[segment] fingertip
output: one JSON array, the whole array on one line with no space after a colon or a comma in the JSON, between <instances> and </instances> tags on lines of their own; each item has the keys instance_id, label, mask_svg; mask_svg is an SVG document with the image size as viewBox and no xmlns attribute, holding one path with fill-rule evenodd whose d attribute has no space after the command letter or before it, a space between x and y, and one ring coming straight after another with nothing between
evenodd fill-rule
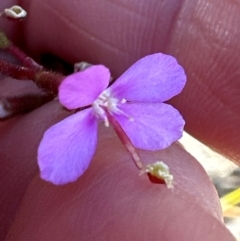
<instances>
[{"instance_id":1,"label":"fingertip","mask_svg":"<svg viewBox=\"0 0 240 241\"><path fill-rule=\"evenodd\" d=\"M168 189L164 184L152 184L146 175L140 176L125 150L112 132L106 131L105 127L100 130L101 139L99 143L97 152L89 169L79 180L74 183L59 187L43 182L38 176L34 178L26 193L12 228L6 241L35 240L80 240L143 240L176 240L176 236L180 241L191 240L198 241L203 240L216 241L234 240L224 225L221 219L221 212L218 197L208 177L200 165L177 144L167 149L158 153L141 152L141 157L149 163L157 158L166 161L174 177L174 189Z\"/></svg>"}]
</instances>

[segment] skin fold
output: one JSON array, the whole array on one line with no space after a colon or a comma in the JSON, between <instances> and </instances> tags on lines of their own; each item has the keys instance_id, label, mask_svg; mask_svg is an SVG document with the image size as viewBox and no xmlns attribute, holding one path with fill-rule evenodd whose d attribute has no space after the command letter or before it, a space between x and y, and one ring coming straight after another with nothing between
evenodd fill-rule
<instances>
[{"instance_id":1,"label":"skin fold","mask_svg":"<svg viewBox=\"0 0 240 241\"><path fill-rule=\"evenodd\" d=\"M177 240L227 240L234 240L222 223L221 211L216 191L201 166L177 144L173 144L170 148L156 153L139 152L146 164L157 159L165 161L170 167L175 179L175 187L172 191L159 184L153 184L144 176L139 175L130 157L114 133L111 128L100 127L98 149L89 169L77 182L59 187L40 180L36 162L37 148L44 132L49 127L70 114L54 101L28 114L0 123L0 157L1 194L0 203L1 212L0 217L4 224L0 233L0 240L87 240ZM240 155L239 147L240 131L238 127L240 119L239 82L239 20L240 4L236 1L207 1L193 0L179 1L91 0L87 1L43 0L25 0L18 3L28 11L28 18L21 23L2 21L1 26L17 44L23 47L35 58L39 58L42 53L51 53L72 63L84 60L93 63L101 63L109 67L114 77L118 76L140 57L155 52L163 52L175 56L186 71L188 82L184 91L169 102L179 109L187 123L186 130L207 145L239 163ZM30 90L37 91L31 83L19 82L1 76L0 95L22 93ZM9 1L0 1L1 10L8 5Z\"/></svg>"}]
</instances>

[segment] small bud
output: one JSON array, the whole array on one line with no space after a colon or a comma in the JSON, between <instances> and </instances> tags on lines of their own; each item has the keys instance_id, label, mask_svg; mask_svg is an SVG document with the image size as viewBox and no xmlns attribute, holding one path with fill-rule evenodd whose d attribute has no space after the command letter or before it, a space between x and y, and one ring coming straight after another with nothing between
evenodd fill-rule
<instances>
[{"instance_id":1,"label":"small bud","mask_svg":"<svg viewBox=\"0 0 240 241\"><path fill-rule=\"evenodd\" d=\"M81 62L75 63L74 66L74 73L78 72L83 71L92 66L94 65L84 61ZM111 75L109 82L110 84L113 80L113 77Z\"/></svg>"},{"instance_id":2,"label":"small bud","mask_svg":"<svg viewBox=\"0 0 240 241\"><path fill-rule=\"evenodd\" d=\"M169 168L164 162L158 161L152 164L148 164L145 169L140 172L140 174L147 173L148 173L154 177L163 180L165 182L168 188L173 188L173 176L174 175L170 174Z\"/></svg>"},{"instance_id":3,"label":"small bud","mask_svg":"<svg viewBox=\"0 0 240 241\"><path fill-rule=\"evenodd\" d=\"M4 10L4 13L6 17L13 19L21 19L26 17L27 13L24 9L17 5L15 5L10 8Z\"/></svg>"},{"instance_id":4,"label":"small bud","mask_svg":"<svg viewBox=\"0 0 240 241\"><path fill-rule=\"evenodd\" d=\"M75 63L74 66L74 72L78 72L83 71L92 66L93 66L93 65L87 62L83 61L81 62Z\"/></svg>"}]
</instances>

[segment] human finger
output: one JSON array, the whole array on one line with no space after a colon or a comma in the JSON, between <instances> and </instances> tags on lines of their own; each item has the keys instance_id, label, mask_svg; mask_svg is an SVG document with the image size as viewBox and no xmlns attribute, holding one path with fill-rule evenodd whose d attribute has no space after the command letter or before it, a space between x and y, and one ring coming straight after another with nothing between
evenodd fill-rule
<instances>
[{"instance_id":1,"label":"human finger","mask_svg":"<svg viewBox=\"0 0 240 241\"><path fill-rule=\"evenodd\" d=\"M44 52L50 52L73 63L80 60L84 60L94 63L102 63L109 67L115 77L119 75L136 60L147 54L160 51L174 55L184 67L188 77L188 82L182 94L174 99L172 103L179 108L186 120L186 130L212 148L238 162L240 157L239 148L239 102L239 60L238 55L240 30L238 29L240 4L225 0L221 2L213 0L209 2L200 0L190 1L170 1L166 2L150 1L131 2L127 1L87 1L70 2L42 1L34 0L30 2L26 0L22 4L27 8L29 13L25 28L25 38L29 49L38 56Z\"/></svg>"}]
</instances>

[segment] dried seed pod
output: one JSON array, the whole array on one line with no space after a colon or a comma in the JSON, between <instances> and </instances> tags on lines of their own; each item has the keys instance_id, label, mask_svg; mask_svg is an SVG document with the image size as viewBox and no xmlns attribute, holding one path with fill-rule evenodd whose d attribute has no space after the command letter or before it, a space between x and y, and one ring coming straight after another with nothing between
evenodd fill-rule
<instances>
[{"instance_id":1,"label":"dried seed pod","mask_svg":"<svg viewBox=\"0 0 240 241\"><path fill-rule=\"evenodd\" d=\"M140 174L147 173L151 175L156 178L163 180L166 184L168 188L173 188L173 175L170 173L169 168L165 163L161 161L157 161L157 162L150 164L149 163L146 167Z\"/></svg>"}]
</instances>

